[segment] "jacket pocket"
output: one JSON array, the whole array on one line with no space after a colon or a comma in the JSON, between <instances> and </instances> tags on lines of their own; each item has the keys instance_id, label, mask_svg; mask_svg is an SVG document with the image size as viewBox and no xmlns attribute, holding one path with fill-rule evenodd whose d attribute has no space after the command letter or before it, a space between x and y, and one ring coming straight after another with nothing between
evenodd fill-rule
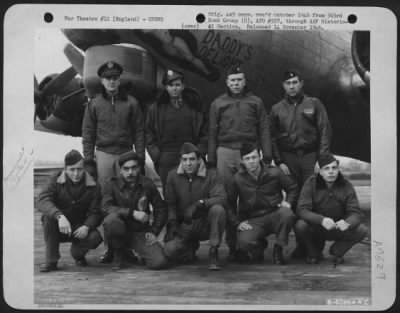
<instances>
[{"instance_id":1,"label":"jacket pocket","mask_svg":"<svg viewBox=\"0 0 400 313\"><path fill-rule=\"evenodd\" d=\"M219 124L219 134L225 134L229 133L233 126L233 119L230 115L224 114L221 118Z\"/></svg>"},{"instance_id":2,"label":"jacket pocket","mask_svg":"<svg viewBox=\"0 0 400 313\"><path fill-rule=\"evenodd\" d=\"M278 133L277 136L278 141L280 146L286 147L290 147L291 146L291 142L290 138L289 133L285 132L281 133Z\"/></svg>"},{"instance_id":3,"label":"jacket pocket","mask_svg":"<svg viewBox=\"0 0 400 313\"><path fill-rule=\"evenodd\" d=\"M302 129L303 127L304 136L307 141L307 142L312 143L316 141L318 136L317 131L315 120L315 110L312 108L304 108L302 113L303 121Z\"/></svg>"}]
</instances>

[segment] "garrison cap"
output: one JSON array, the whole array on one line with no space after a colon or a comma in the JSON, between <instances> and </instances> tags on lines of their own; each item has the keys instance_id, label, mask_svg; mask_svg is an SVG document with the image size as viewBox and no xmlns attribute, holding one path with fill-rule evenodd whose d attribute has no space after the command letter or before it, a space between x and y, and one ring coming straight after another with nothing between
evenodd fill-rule
<instances>
[{"instance_id":1,"label":"garrison cap","mask_svg":"<svg viewBox=\"0 0 400 313\"><path fill-rule=\"evenodd\" d=\"M174 80L179 79L183 79L184 77L183 73L180 72L174 69L168 69L164 74L162 80L162 82L165 86Z\"/></svg>"},{"instance_id":2,"label":"garrison cap","mask_svg":"<svg viewBox=\"0 0 400 313\"><path fill-rule=\"evenodd\" d=\"M339 161L331 154L324 154L320 156L319 156L318 160L318 164L321 169L325 166L335 161L339 164Z\"/></svg>"},{"instance_id":3,"label":"garrison cap","mask_svg":"<svg viewBox=\"0 0 400 313\"><path fill-rule=\"evenodd\" d=\"M109 61L100 66L97 72L98 76L102 78L112 76L120 76L123 71L123 69L121 65L113 61Z\"/></svg>"},{"instance_id":4,"label":"garrison cap","mask_svg":"<svg viewBox=\"0 0 400 313\"><path fill-rule=\"evenodd\" d=\"M258 150L256 151L259 152L259 149L256 143L247 143L243 144L240 150L240 156L242 157L253 152L254 150Z\"/></svg>"},{"instance_id":5,"label":"garrison cap","mask_svg":"<svg viewBox=\"0 0 400 313\"><path fill-rule=\"evenodd\" d=\"M200 154L200 150L193 144L189 142L185 142L182 146L180 152L180 156L194 152L195 152L198 157Z\"/></svg>"},{"instance_id":6,"label":"garrison cap","mask_svg":"<svg viewBox=\"0 0 400 313\"><path fill-rule=\"evenodd\" d=\"M65 166L69 166L74 165L83 159L83 157L81 154L81 153L74 149L71 150L71 151L66 154L64 161Z\"/></svg>"},{"instance_id":7,"label":"garrison cap","mask_svg":"<svg viewBox=\"0 0 400 313\"><path fill-rule=\"evenodd\" d=\"M244 71L238 66L233 66L228 70L226 75L228 76L230 75L243 73L244 75Z\"/></svg>"},{"instance_id":8,"label":"garrison cap","mask_svg":"<svg viewBox=\"0 0 400 313\"><path fill-rule=\"evenodd\" d=\"M118 163L120 167L122 167L124 163L131 160L140 162L139 161L139 159L138 154L131 150L130 151L123 153L119 158Z\"/></svg>"},{"instance_id":9,"label":"garrison cap","mask_svg":"<svg viewBox=\"0 0 400 313\"><path fill-rule=\"evenodd\" d=\"M293 78L297 76L300 79L298 80L302 80L301 74L298 70L294 69L289 69L285 71L282 77L282 82L283 82L289 79Z\"/></svg>"}]
</instances>

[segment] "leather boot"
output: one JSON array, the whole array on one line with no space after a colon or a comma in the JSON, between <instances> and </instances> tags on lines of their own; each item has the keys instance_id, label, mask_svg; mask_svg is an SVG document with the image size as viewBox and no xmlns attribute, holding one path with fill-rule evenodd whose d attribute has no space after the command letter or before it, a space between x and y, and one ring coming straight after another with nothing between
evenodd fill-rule
<instances>
[{"instance_id":1,"label":"leather boot","mask_svg":"<svg viewBox=\"0 0 400 313\"><path fill-rule=\"evenodd\" d=\"M275 243L273 250L273 263L276 264L280 265L284 265L285 263L283 256L283 251L282 247L276 244Z\"/></svg>"},{"instance_id":2,"label":"leather boot","mask_svg":"<svg viewBox=\"0 0 400 313\"><path fill-rule=\"evenodd\" d=\"M88 266L87 259L85 257L81 257L83 258L77 259L75 261L76 265L79 266L83 267Z\"/></svg>"},{"instance_id":3,"label":"leather boot","mask_svg":"<svg viewBox=\"0 0 400 313\"><path fill-rule=\"evenodd\" d=\"M254 251L250 253L251 258L251 262L254 263L263 263L264 261L264 249L260 248L259 248Z\"/></svg>"},{"instance_id":4,"label":"leather boot","mask_svg":"<svg viewBox=\"0 0 400 313\"><path fill-rule=\"evenodd\" d=\"M118 270L127 267L128 265L126 262L125 257L125 253L124 249L117 249L114 251L114 255L112 264L111 269L114 270Z\"/></svg>"},{"instance_id":5,"label":"leather boot","mask_svg":"<svg viewBox=\"0 0 400 313\"><path fill-rule=\"evenodd\" d=\"M209 250L209 270L219 270L222 268L219 266L218 253L218 248L214 246L211 246Z\"/></svg>"},{"instance_id":6,"label":"leather boot","mask_svg":"<svg viewBox=\"0 0 400 313\"><path fill-rule=\"evenodd\" d=\"M251 259L253 263L263 263L264 261L264 251L268 246L268 241L264 238L263 237L260 241L259 247L254 251L251 254Z\"/></svg>"},{"instance_id":7,"label":"leather boot","mask_svg":"<svg viewBox=\"0 0 400 313\"><path fill-rule=\"evenodd\" d=\"M139 263L138 257L134 254L132 250L128 248L125 248L124 251L124 257L127 262L132 263Z\"/></svg>"},{"instance_id":8,"label":"leather boot","mask_svg":"<svg viewBox=\"0 0 400 313\"><path fill-rule=\"evenodd\" d=\"M238 252L236 248L236 246L232 245L234 246L229 246L228 254L227 256L227 260L228 262L232 262L237 261L238 257Z\"/></svg>"},{"instance_id":9,"label":"leather boot","mask_svg":"<svg viewBox=\"0 0 400 313\"><path fill-rule=\"evenodd\" d=\"M194 243L192 247L192 252L191 259L192 257L192 262L196 262L198 259L196 255L196 251L198 250L200 246L200 242L198 241L194 242Z\"/></svg>"},{"instance_id":10,"label":"leather boot","mask_svg":"<svg viewBox=\"0 0 400 313\"><path fill-rule=\"evenodd\" d=\"M307 250L303 243L297 241L297 245L295 249L291 254L291 258L294 259L304 259L307 255Z\"/></svg>"},{"instance_id":11,"label":"leather boot","mask_svg":"<svg viewBox=\"0 0 400 313\"><path fill-rule=\"evenodd\" d=\"M100 258L99 262L103 264L107 264L112 263L114 255L114 250L110 245L107 250Z\"/></svg>"},{"instance_id":12,"label":"leather boot","mask_svg":"<svg viewBox=\"0 0 400 313\"><path fill-rule=\"evenodd\" d=\"M54 271L58 269L57 266L57 262L47 262L49 263L45 263L40 266L40 272L47 272Z\"/></svg>"},{"instance_id":13,"label":"leather boot","mask_svg":"<svg viewBox=\"0 0 400 313\"><path fill-rule=\"evenodd\" d=\"M344 262L344 258L342 257L333 256L332 261L335 265L339 264L343 264Z\"/></svg>"}]
</instances>

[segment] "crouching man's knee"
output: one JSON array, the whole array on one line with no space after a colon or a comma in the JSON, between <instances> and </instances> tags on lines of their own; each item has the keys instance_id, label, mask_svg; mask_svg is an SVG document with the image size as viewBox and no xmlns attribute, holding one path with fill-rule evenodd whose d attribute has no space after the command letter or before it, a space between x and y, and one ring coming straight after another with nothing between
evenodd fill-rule
<instances>
[{"instance_id":1,"label":"crouching man's knee","mask_svg":"<svg viewBox=\"0 0 400 313\"><path fill-rule=\"evenodd\" d=\"M359 224L353 231L353 236L359 241L363 240L367 235L369 230L367 226L363 224Z\"/></svg>"},{"instance_id":2,"label":"crouching man's knee","mask_svg":"<svg viewBox=\"0 0 400 313\"><path fill-rule=\"evenodd\" d=\"M215 216L217 217L221 217L225 218L226 214L224 207L220 205L216 204L216 205L211 206L209 210L209 215Z\"/></svg>"},{"instance_id":3,"label":"crouching man's knee","mask_svg":"<svg viewBox=\"0 0 400 313\"><path fill-rule=\"evenodd\" d=\"M91 249L95 249L102 243L103 239L100 233L97 229L90 231L89 235L90 247Z\"/></svg>"},{"instance_id":4,"label":"crouching man's knee","mask_svg":"<svg viewBox=\"0 0 400 313\"><path fill-rule=\"evenodd\" d=\"M146 264L147 268L153 270L157 270L164 269L168 267L168 262L166 257L161 253L159 255L155 256L148 260L146 260Z\"/></svg>"},{"instance_id":5,"label":"crouching man's knee","mask_svg":"<svg viewBox=\"0 0 400 313\"><path fill-rule=\"evenodd\" d=\"M181 243L177 240L175 239L173 239L164 244L164 254L168 259L173 260L179 260L182 253L183 247Z\"/></svg>"},{"instance_id":6,"label":"crouching man's knee","mask_svg":"<svg viewBox=\"0 0 400 313\"><path fill-rule=\"evenodd\" d=\"M292 225L294 225L296 221L296 216L290 208L284 207L282 207L278 209L278 211L280 216L280 220L284 223Z\"/></svg>"},{"instance_id":7,"label":"crouching man's knee","mask_svg":"<svg viewBox=\"0 0 400 313\"><path fill-rule=\"evenodd\" d=\"M255 238L249 237L251 236L246 236L246 232L249 232L247 231L241 231L243 232L239 232L237 236L237 246L238 246L240 250L247 251L252 251L257 248L258 244Z\"/></svg>"},{"instance_id":8,"label":"crouching man's knee","mask_svg":"<svg viewBox=\"0 0 400 313\"><path fill-rule=\"evenodd\" d=\"M308 223L303 220L299 219L295 224L294 229L296 236L300 236L304 234L309 232L311 229Z\"/></svg>"},{"instance_id":9,"label":"crouching man's knee","mask_svg":"<svg viewBox=\"0 0 400 313\"><path fill-rule=\"evenodd\" d=\"M125 223L118 214L112 213L105 217L103 224L105 236L120 236L124 235L125 231Z\"/></svg>"}]
</instances>

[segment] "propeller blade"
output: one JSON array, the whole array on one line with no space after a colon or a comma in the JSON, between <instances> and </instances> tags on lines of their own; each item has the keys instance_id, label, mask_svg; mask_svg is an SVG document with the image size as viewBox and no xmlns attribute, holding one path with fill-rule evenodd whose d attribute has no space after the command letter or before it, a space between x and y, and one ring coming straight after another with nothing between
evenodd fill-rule
<instances>
[{"instance_id":1,"label":"propeller blade","mask_svg":"<svg viewBox=\"0 0 400 313\"><path fill-rule=\"evenodd\" d=\"M39 85L37 79L35 75L34 76L34 90L36 91L37 90Z\"/></svg>"},{"instance_id":2,"label":"propeller blade","mask_svg":"<svg viewBox=\"0 0 400 313\"><path fill-rule=\"evenodd\" d=\"M80 76L83 76L84 59L84 55L74 46L70 43L68 43L64 48L64 53L71 64Z\"/></svg>"},{"instance_id":3,"label":"propeller blade","mask_svg":"<svg viewBox=\"0 0 400 313\"><path fill-rule=\"evenodd\" d=\"M72 97L76 95L85 91L87 89L83 88L80 88L82 89L79 89L65 96L60 100L64 101L67 100Z\"/></svg>"},{"instance_id":4,"label":"propeller blade","mask_svg":"<svg viewBox=\"0 0 400 313\"><path fill-rule=\"evenodd\" d=\"M45 131L49 131L64 134L67 132L68 128L68 123L56 117L52 114L45 120L41 121L35 123L35 129L40 130L42 130L40 128L44 127Z\"/></svg>"},{"instance_id":5,"label":"propeller blade","mask_svg":"<svg viewBox=\"0 0 400 313\"><path fill-rule=\"evenodd\" d=\"M75 77L77 73L75 69L72 66L57 76L46 85L43 90L43 93L47 95L56 94L59 89L61 89L67 84Z\"/></svg>"}]
</instances>

